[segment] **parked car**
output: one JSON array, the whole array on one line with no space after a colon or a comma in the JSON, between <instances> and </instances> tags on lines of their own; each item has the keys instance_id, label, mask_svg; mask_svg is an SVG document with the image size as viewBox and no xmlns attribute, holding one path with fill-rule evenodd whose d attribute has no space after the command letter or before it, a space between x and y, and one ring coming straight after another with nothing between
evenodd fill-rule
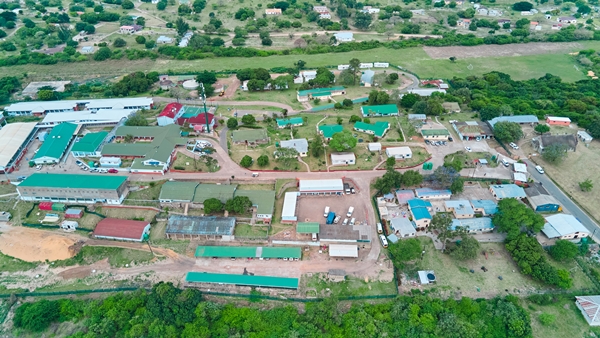
<instances>
[{"instance_id":1,"label":"parked car","mask_svg":"<svg viewBox=\"0 0 600 338\"><path fill-rule=\"evenodd\" d=\"M535 168L540 174L544 174L544 171L542 167L538 165L538 166L535 167Z\"/></svg>"},{"instance_id":2,"label":"parked car","mask_svg":"<svg viewBox=\"0 0 600 338\"><path fill-rule=\"evenodd\" d=\"M351 226L355 225L355 222L356 220L357 219L353 218L350 220L350 224Z\"/></svg>"},{"instance_id":3,"label":"parked car","mask_svg":"<svg viewBox=\"0 0 600 338\"><path fill-rule=\"evenodd\" d=\"M42 166L41 165L37 165L36 167L36 171L37 169L38 171L42 169Z\"/></svg>"},{"instance_id":4,"label":"parked car","mask_svg":"<svg viewBox=\"0 0 600 338\"><path fill-rule=\"evenodd\" d=\"M467 146L467 147L464 148L469 152L472 152L472 149L471 148Z\"/></svg>"},{"instance_id":5,"label":"parked car","mask_svg":"<svg viewBox=\"0 0 600 338\"><path fill-rule=\"evenodd\" d=\"M342 224L343 226L344 224L344 226L348 224L349 220L348 218L345 218Z\"/></svg>"},{"instance_id":6,"label":"parked car","mask_svg":"<svg viewBox=\"0 0 600 338\"><path fill-rule=\"evenodd\" d=\"M337 215L334 220L334 224L338 224L341 218L341 216L339 215Z\"/></svg>"},{"instance_id":7,"label":"parked car","mask_svg":"<svg viewBox=\"0 0 600 338\"><path fill-rule=\"evenodd\" d=\"M502 163L505 167L509 167L509 163L506 159L502 159L501 161Z\"/></svg>"},{"instance_id":8,"label":"parked car","mask_svg":"<svg viewBox=\"0 0 600 338\"><path fill-rule=\"evenodd\" d=\"M18 178L17 176L17 181L22 181L26 179L28 177L26 176L19 176Z\"/></svg>"},{"instance_id":9,"label":"parked car","mask_svg":"<svg viewBox=\"0 0 600 338\"><path fill-rule=\"evenodd\" d=\"M111 168L112 169L108 169L108 173L118 173L119 171L117 169Z\"/></svg>"},{"instance_id":10,"label":"parked car","mask_svg":"<svg viewBox=\"0 0 600 338\"><path fill-rule=\"evenodd\" d=\"M448 137L448 141L453 142L453 138L452 137Z\"/></svg>"},{"instance_id":11,"label":"parked car","mask_svg":"<svg viewBox=\"0 0 600 338\"><path fill-rule=\"evenodd\" d=\"M512 148L516 150L520 148L514 143L512 142L508 144L512 147Z\"/></svg>"}]
</instances>

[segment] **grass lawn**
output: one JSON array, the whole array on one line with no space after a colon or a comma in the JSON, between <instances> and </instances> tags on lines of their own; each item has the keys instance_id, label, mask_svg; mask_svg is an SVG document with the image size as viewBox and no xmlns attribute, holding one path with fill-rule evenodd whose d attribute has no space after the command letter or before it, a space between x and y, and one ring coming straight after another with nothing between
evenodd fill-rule
<instances>
[{"instance_id":1,"label":"grass lawn","mask_svg":"<svg viewBox=\"0 0 600 338\"><path fill-rule=\"evenodd\" d=\"M296 181L297 180L291 179L278 179L277 181L276 179L275 190L276 194L279 194L280 192L280 191L285 184Z\"/></svg>"},{"instance_id":2,"label":"grass lawn","mask_svg":"<svg viewBox=\"0 0 600 338\"><path fill-rule=\"evenodd\" d=\"M531 317L531 324L533 332L533 337L537 338L558 337L591 337L600 335L600 328L594 327L590 327L583 317L580 311L575 305L573 297L557 296L556 302L549 305L538 305L524 299L521 303L528 311ZM543 313L552 315L556 318L553 323L545 325L542 324L539 317Z\"/></svg>"},{"instance_id":3,"label":"grass lawn","mask_svg":"<svg viewBox=\"0 0 600 338\"><path fill-rule=\"evenodd\" d=\"M290 105L293 108L297 110L302 110L303 108L302 104L298 102L297 98L297 94L296 90L299 85L293 85L290 89L284 90L278 90L259 92L253 92L237 90L233 100L238 101L266 101L277 102ZM279 112L281 109L272 106L271 110Z\"/></svg>"},{"instance_id":4,"label":"grass lawn","mask_svg":"<svg viewBox=\"0 0 600 338\"><path fill-rule=\"evenodd\" d=\"M273 184L240 184L237 186L237 190L258 190L273 191L274 187Z\"/></svg>"},{"instance_id":5,"label":"grass lawn","mask_svg":"<svg viewBox=\"0 0 600 338\"><path fill-rule=\"evenodd\" d=\"M268 226L252 226L248 224L236 224L234 232L234 236L238 237L247 238L267 238L268 230Z\"/></svg>"},{"instance_id":6,"label":"grass lawn","mask_svg":"<svg viewBox=\"0 0 600 338\"><path fill-rule=\"evenodd\" d=\"M136 191L131 191L128 195L123 204L128 205L153 206L158 206L158 199L162 185L165 181L160 181L158 182L151 182L149 186L140 190ZM138 186L143 186L148 183L139 183Z\"/></svg>"},{"instance_id":7,"label":"grass lawn","mask_svg":"<svg viewBox=\"0 0 600 338\"><path fill-rule=\"evenodd\" d=\"M379 295L390 295L397 294L397 290L393 282L385 283L377 281L367 281L348 276L344 282L330 282L326 280L326 274L315 274L310 277L303 277L303 279L307 279L305 287L305 295L312 297L325 297L330 295L334 295L340 297L356 296Z\"/></svg>"},{"instance_id":8,"label":"grass lawn","mask_svg":"<svg viewBox=\"0 0 600 338\"><path fill-rule=\"evenodd\" d=\"M247 155L251 157L254 161L252 165L247 169L254 170L272 170L295 171L307 171L306 166L294 159L275 159L273 154L276 150L275 143L279 139L275 137L275 139L272 138L269 144L264 144L253 147L242 145L237 145L231 142L230 152L230 156L233 161L237 163L240 163L243 157ZM257 162L257 158L263 155L268 156L269 162L267 166L260 167ZM274 130L270 130L269 135L276 135Z\"/></svg>"},{"instance_id":9,"label":"grass lawn","mask_svg":"<svg viewBox=\"0 0 600 338\"><path fill-rule=\"evenodd\" d=\"M81 265L88 265L107 258L112 267L123 267L127 264L136 264L150 262L154 257L152 253L144 251L110 247L104 247L84 246L76 256L62 261L55 261L54 267L64 266Z\"/></svg>"},{"instance_id":10,"label":"grass lawn","mask_svg":"<svg viewBox=\"0 0 600 338\"><path fill-rule=\"evenodd\" d=\"M153 220L157 212L153 210L138 209L128 208L103 208L101 213L109 217L127 219L133 220L133 219L146 221L149 222Z\"/></svg>"},{"instance_id":11,"label":"grass lawn","mask_svg":"<svg viewBox=\"0 0 600 338\"><path fill-rule=\"evenodd\" d=\"M16 193L16 186L12 184L0 184L0 195L11 194Z\"/></svg>"},{"instance_id":12,"label":"grass lawn","mask_svg":"<svg viewBox=\"0 0 600 338\"><path fill-rule=\"evenodd\" d=\"M474 160L477 159L486 159L488 162L488 166L493 168L498 166L498 163L496 161L492 161L492 154L485 152L467 152L462 150L453 154L449 154L444 157L444 162L452 162L457 159L461 162L464 168L471 168L475 167Z\"/></svg>"},{"instance_id":13,"label":"grass lawn","mask_svg":"<svg viewBox=\"0 0 600 338\"><path fill-rule=\"evenodd\" d=\"M12 217L11 222L15 224L19 224L24 221L26 213L33 207L33 202L25 202L19 200L13 196L13 198L7 197L0 198L0 211L6 211L11 213Z\"/></svg>"},{"instance_id":14,"label":"grass lawn","mask_svg":"<svg viewBox=\"0 0 600 338\"><path fill-rule=\"evenodd\" d=\"M182 170L186 172L215 172L219 170L218 164L211 164L210 168L204 159L201 158L195 159L191 157L180 152L177 155L177 157L173 164L172 168L178 170ZM211 162L217 162L216 160L214 161L211 160Z\"/></svg>"},{"instance_id":15,"label":"grass lawn","mask_svg":"<svg viewBox=\"0 0 600 338\"><path fill-rule=\"evenodd\" d=\"M412 152L412 156L410 159L398 160L397 159L395 168L406 168L415 166L423 163L430 155L425 148L420 147L410 146Z\"/></svg>"},{"instance_id":16,"label":"grass lawn","mask_svg":"<svg viewBox=\"0 0 600 338\"><path fill-rule=\"evenodd\" d=\"M37 267L37 263L28 262L9 256L0 253L0 271L4 272L8 272L25 271L33 269Z\"/></svg>"}]
</instances>

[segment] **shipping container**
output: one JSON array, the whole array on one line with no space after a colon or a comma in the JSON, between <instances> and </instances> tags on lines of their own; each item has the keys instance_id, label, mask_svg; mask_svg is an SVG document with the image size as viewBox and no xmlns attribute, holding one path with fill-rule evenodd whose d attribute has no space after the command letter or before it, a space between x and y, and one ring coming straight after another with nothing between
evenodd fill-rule
<instances>
[{"instance_id":1,"label":"shipping container","mask_svg":"<svg viewBox=\"0 0 600 338\"><path fill-rule=\"evenodd\" d=\"M41 202L39 205L39 209L42 210L52 210L53 202Z\"/></svg>"},{"instance_id":2,"label":"shipping container","mask_svg":"<svg viewBox=\"0 0 600 338\"><path fill-rule=\"evenodd\" d=\"M66 205L61 203L54 203L51 208L51 210L56 211L64 211L66 209Z\"/></svg>"}]
</instances>

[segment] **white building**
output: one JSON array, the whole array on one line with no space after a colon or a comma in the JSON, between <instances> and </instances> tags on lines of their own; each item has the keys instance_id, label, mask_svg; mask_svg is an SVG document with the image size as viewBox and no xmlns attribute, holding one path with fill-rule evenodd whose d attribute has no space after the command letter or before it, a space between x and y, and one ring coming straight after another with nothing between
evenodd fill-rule
<instances>
[{"instance_id":1,"label":"white building","mask_svg":"<svg viewBox=\"0 0 600 338\"><path fill-rule=\"evenodd\" d=\"M294 78L294 82L295 84L299 84L307 82L316 78L317 74L316 70L305 70L299 72L298 76ZM243 90L247 90L247 83L245 80L245 83L246 89Z\"/></svg>"},{"instance_id":2,"label":"white building","mask_svg":"<svg viewBox=\"0 0 600 338\"><path fill-rule=\"evenodd\" d=\"M371 6L364 6L362 10L363 13L374 14L376 14L380 12L380 9L378 8L374 8Z\"/></svg>"},{"instance_id":3,"label":"white building","mask_svg":"<svg viewBox=\"0 0 600 338\"><path fill-rule=\"evenodd\" d=\"M351 32L337 32L339 33L334 33L335 39L336 37L337 42L349 42L354 41L353 33Z\"/></svg>"},{"instance_id":4,"label":"white building","mask_svg":"<svg viewBox=\"0 0 600 338\"><path fill-rule=\"evenodd\" d=\"M542 231L547 237L551 239L555 238L560 239L577 239L586 237L590 235L589 230L575 217L571 215L561 213L546 217L546 223L542 229Z\"/></svg>"},{"instance_id":5,"label":"white building","mask_svg":"<svg viewBox=\"0 0 600 338\"><path fill-rule=\"evenodd\" d=\"M14 123L8 124L1 129L0 130L0 173L10 172L15 169L15 168L23 158L27 151L27 148L34 137L37 131L35 122L29 122L27 123Z\"/></svg>"},{"instance_id":6,"label":"white building","mask_svg":"<svg viewBox=\"0 0 600 338\"><path fill-rule=\"evenodd\" d=\"M410 148L406 146L402 146L404 147L390 147L386 148L386 155L389 157L393 157L397 160L401 159L405 159L412 158L412 152Z\"/></svg>"},{"instance_id":7,"label":"white building","mask_svg":"<svg viewBox=\"0 0 600 338\"><path fill-rule=\"evenodd\" d=\"M153 99L146 97L136 97L134 98L100 99L85 99L73 100L51 101L34 101L14 103L4 108L4 112L11 116L33 115L40 116L45 114L54 113L80 111L88 110L95 111L102 109L127 109L136 110L153 108Z\"/></svg>"},{"instance_id":8,"label":"white building","mask_svg":"<svg viewBox=\"0 0 600 338\"><path fill-rule=\"evenodd\" d=\"M358 256L358 246L356 245L334 244L330 244L329 247L329 256L332 257L340 257L357 258Z\"/></svg>"},{"instance_id":9,"label":"white building","mask_svg":"<svg viewBox=\"0 0 600 338\"><path fill-rule=\"evenodd\" d=\"M408 217L399 217L391 219L390 224L396 235L401 238L408 237L414 237L416 234L416 229L413 223L409 219Z\"/></svg>"},{"instance_id":10,"label":"white building","mask_svg":"<svg viewBox=\"0 0 600 338\"><path fill-rule=\"evenodd\" d=\"M299 180L299 190L300 194L316 195L339 194L344 194L344 187L342 179L325 179L323 180Z\"/></svg>"},{"instance_id":11,"label":"white building","mask_svg":"<svg viewBox=\"0 0 600 338\"><path fill-rule=\"evenodd\" d=\"M352 165L356 164L356 158L354 153L348 152L344 152L346 153L332 153L331 156L332 165Z\"/></svg>"},{"instance_id":12,"label":"white building","mask_svg":"<svg viewBox=\"0 0 600 338\"><path fill-rule=\"evenodd\" d=\"M294 192L285 192L284 202L282 210L282 223L292 223L297 222L296 212L297 200L299 193L294 191Z\"/></svg>"},{"instance_id":13,"label":"white building","mask_svg":"<svg viewBox=\"0 0 600 338\"><path fill-rule=\"evenodd\" d=\"M368 143L368 150L371 152L377 152L381 151L382 148L381 143Z\"/></svg>"},{"instance_id":14,"label":"white building","mask_svg":"<svg viewBox=\"0 0 600 338\"><path fill-rule=\"evenodd\" d=\"M38 125L41 127L50 127L65 122L90 126L93 125L115 125L124 119L128 118L134 114L136 110L128 109L100 109L102 110L92 111L88 110L82 111L64 112L47 114L44 118Z\"/></svg>"}]
</instances>

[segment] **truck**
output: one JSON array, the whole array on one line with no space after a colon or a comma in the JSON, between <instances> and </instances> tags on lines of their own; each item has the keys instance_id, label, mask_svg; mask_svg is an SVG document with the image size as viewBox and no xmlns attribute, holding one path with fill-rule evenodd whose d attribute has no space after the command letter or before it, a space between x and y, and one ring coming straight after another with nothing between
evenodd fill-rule
<instances>
[{"instance_id":1,"label":"truck","mask_svg":"<svg viewBox=\"0 0 600 338\"><path fill-rule=\"evenodd\" d=\"M354 207L350 206L352 207L349 207L348 211L346 216L349 217L351 217L353 213L354 209Z\"/></svg>"},{"instance_id":2,"label":"truck","mask_svg":"<svg viewBox=\"0 0 600 338\"><path fill-rule=\"evenodd\" d=\"M324 212L324 217L328 217L328 215L330 211L330 207L328 206L326 206Z\"/></svg>"},{"instance_id":3,"label":"truck","mask_svg":"<svg viewBox=\"0 0 600 338\"><path fill-rule=\"evenodd\" d=\"M326 224L333 224L333 222L335 218L335 213L333 212L329 212L328 216L327 217Z\"/></svg>"}]
</instances>

